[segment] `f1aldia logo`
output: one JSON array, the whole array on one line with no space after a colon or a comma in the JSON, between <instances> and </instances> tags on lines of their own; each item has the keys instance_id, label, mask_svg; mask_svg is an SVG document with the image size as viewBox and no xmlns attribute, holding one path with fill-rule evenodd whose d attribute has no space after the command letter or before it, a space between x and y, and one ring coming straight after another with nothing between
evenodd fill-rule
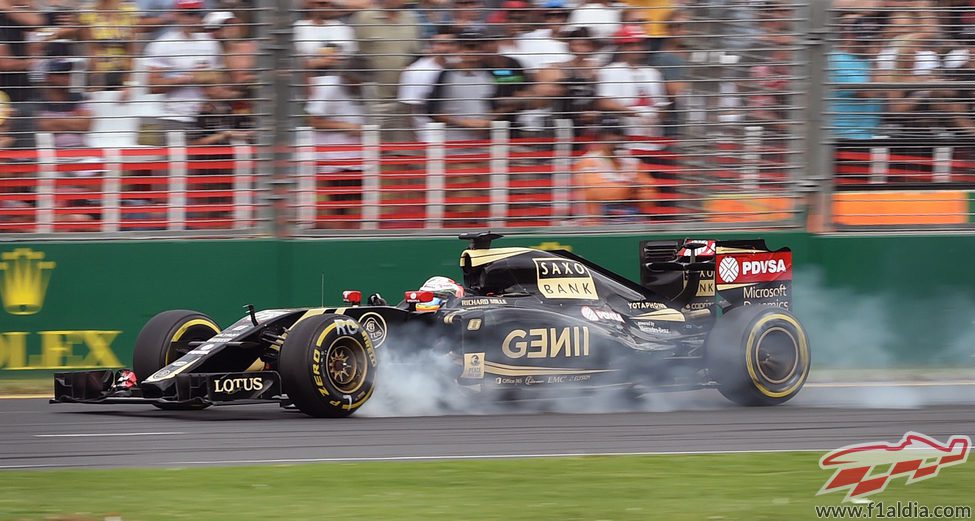
<instances>
[{"instance_id":1,"label":"f1aldia logo","mask_svg":"<svg viewBox=\"0 0 975 521\"><path fill-rule=\"evenodd\" d=\"M918 432L906 432L898 443L874 442L850 445L835 450L823 456L819 462L820 468L834 472L816 495L821 495L836 492L844 492L846 501L875 494L884 490L892 479L905 476L908 485L937 476L942 468L963 464L967 461L971 447L971 438L961 435L952 436L945 444Z\"/></svg>"}]
</instances>

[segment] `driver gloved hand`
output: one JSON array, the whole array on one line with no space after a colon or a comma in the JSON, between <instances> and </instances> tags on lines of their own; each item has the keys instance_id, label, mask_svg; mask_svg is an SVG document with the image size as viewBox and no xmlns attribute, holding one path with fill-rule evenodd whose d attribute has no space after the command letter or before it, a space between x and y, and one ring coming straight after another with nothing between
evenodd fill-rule
<instances>
[{"instance_id":1,"label":"driver gloved hand","mask_svg":"<svg viewBox=\"0 0 975 521\"><path fill-rule=\"evenodd\" d=\"M379 293L375 293L370 295L367 300L367 304L371 306L386 306L387 302Z\"/></svg>"}]
</instances>

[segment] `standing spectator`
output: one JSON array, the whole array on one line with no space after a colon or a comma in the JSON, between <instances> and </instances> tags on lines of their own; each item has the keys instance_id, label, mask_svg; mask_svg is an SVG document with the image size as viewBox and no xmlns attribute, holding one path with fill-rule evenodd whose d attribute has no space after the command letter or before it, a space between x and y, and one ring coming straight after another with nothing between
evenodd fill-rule
<instances>
[{"instance_id":1,"label":"standing spectator","mask_svg":"<svg viewBox=\"0 0 975 521\"><path fill-rule=\"evenodd\" d=\"M136 0L137 5L140 15L139 25L144 32L144 39L141 41L146 44L154 40L163 34L175 20L175 0Z\"/></svg>"},{"instance_id":2,"label":"standing spectator","mask_svg":"<svg viewBox=\"0 0 975 521\"><path fill-rule=\"evenodd\" d=\"M625 216L648 215L652 213L655 196L652 179L643 163L620 146L626 140L620 119L612 116L603 116L596 132L597 139L591 144L587 153L578 159L573 166L573 183L582 200L580 216L582 224L601 224L606 216Z\"/></svg>"},{"instance_id":3,"label":"standing spectator","mask_svg":"<svg viewBox=\"0 0 975 521\"><path fill-rule=\"evenodd\" d=\"M453 25L459 32L468 31L478 31L483 32L485 28L484 21L485 23L484 6L481 0L454 0L452 9L453 21Z\"/></svg>"},{"instance_id":4,"label":"standing spectator","mask_svg":"<svg viewBox=\"0 0 975 521\"><path fill-rule=\"evenodd\" d=\"M642 26L649 39L651 50L657 51L664 42L667 36L672 34L669 20L672 19L674 10L678 8L682 2L674 0L626 0L626 4L642 18Z\"/></svg>"},{"instance_id":5,"label":"standing spectator","mask_svg":"<svg viewBox=\"0 0 975 521\"><path fill-rule=\"evenodd\" d=\"M625 25L614 36L613 40L617 50L617 60L599 71L598 94L605 99L610 110L619 112L627 116L628 136L645 142L632 144L632 148L646 150L659 150L662 146L649 140L662 136L660 113L667 105L666 91L662 75L655 68L647 66L645 54L647 36L639 26Z\"/></svg>"},{"instance_id":6,"label":"standing spectator","mask_svg":"<svg viewBox=\"0 0 975 521\"><path fill-rule=\"evenodd\" d=\"M428 41L438 33L438 28L452 25L453 19L453 7L450 0L420 0L417 4L416 13L421 29L421 37L424 41Z\"/></svg>"},{"instance_id":7,"label":"standing spectator","mask_svg":"<svg viewBox=\"0 0 975 521\"><path fill-rule=\"evenodd\" d=\"M621 26L622 15L620 9L611 4L608 0L593 0L579 6L571 12L568 22L572 28L586 27L592 36L601 40L607 40L619 30Z\"/></svg>"},{"instance_id":8,"label":"standing spectator","mask_svg":"<svg viewBox=\"0 0 975 521\"><path fill-rule=\"evenodd\" d=\"M309 101L305 110L309 118L309 123L316 131L316 145L337 145L344 146L361 144L363 126L366 122L366 110L363 99L362 82L357 73L347 70L337 75L316 78ZM363 154L357 150L327 151L318 155L318 160L327 162L318 171L327 176L323 184L326 191L333 190L341 193L333 193L326 196L329 208L326 212L326 226L333 228L352 228L356 224L349 219L361 201L362 168L359 162Z\"/></svg>"},{"instance_id":9,"label":"standing spectator","mask_svg":"<svg viewBox=\"0 0 975 521\"><path fill-rule=\"evenodd\" d=\"M517 52L516 42L523 34L528 32L530 28L529 21L534 12L529 10L529 4L523 0L506 0L501 5L499 9L491 13L487 20L488 28L487 32L497 43L498 52L505 55L509 55Z\"/></svg>"},{"instance_id":10,"label":"standing spectator","mask_svg":"<svg viewBox=\"0 0 975 521\"><path fill-rule=\"evenodd\" d=\"M144 33L143 38L140 43L146 44L154 40L163 34L174 24L178 23L176 13L178 0L135 0L140 16L139 24ZM207 0L204 4L204 9L211 10L215 8L215 0Z\"/></svg>"},{"instance_id":11,"label":"standing spectator","mask_svg":"<svg viewBox=\"0 0 975 521\"><path fill-rule=\"evenodd\" d=\"M377 0L377 8L357 12L351 19L364 65L364 80L375 83L377 100L374 111L383 117L380 123L388 140L408 140L410 135L410 119L396 101L399 78L405 68L419 56L422 50L417 16L414 11L405 8L405 0Z\"/></svg>"},{"instance_id":12,"label":"standing spectator","mask_svg":"<svg viewBox=\"0 0 975 521\"><path fill-rule=\"evenodd\" d=\"M898 53L907 53L912 58L902 63L907 65L907 70L918 77L930 74L942 66L936 43L941 34L933 16L929 17L921 13L912 10L892 13L889 17L890 23L884 35L885 41L892 44L879 52L875 59L876 68L882 72L884 81L889 80L888 75L895 71L898 59L906 57L899 57ZM862 31L863 17L857 17L857 25ZM910 39L911 45L907 46L902 44ZM901 45L894 45L894 42L902 42Z\"/></svg>"},{"instance_id":13,"label":"standing spectator","mask_svg":"<svg viewBox=\"0 0 975 521\"><path fill-rule=\"evenodd\" d=\"M83 95L71 89L71 74L75 63L67 59L56 59L48 62L44 85L41 90L42 98L37 111L37 129L41 132L53 133L55 149L87 147L88 135L92 125L92 112L85 102Z\"/></svg>"},{"instance_id":14,"label":"standing spectator","mask_svg":"<svg viewBox=\"0 0 975 521\"><path fill-rule=\"evenodd\" d=\"M523 26L511 17L517 16L514 11L509 17L509 30L513 40L513 47L507 51L502 51L505 55L516 59L523 64L528 70L533 71L549 66L554 63L568 61L571 57L567 43L556 38L559 29L568 16L568 12L561 8L561 0L550 0L545 5L560 6L548 8L541 13L544 20L542 24L533 30L529 31L532 26ZM530 12L526 10L520 14L525 17Z\"/></svg>"},{"instance_id":15,"label":"standing spectator","mask_svg":"<svg viewBox=\"0 0 975 521\"><path fill-rule=\"evenodd\" d=\"M448 58L457 53L456 36L452 28L443 26L439 28L436 34L429 39L427 56L419 59L405 69L400 78L398 96L399 102L405 105L413 117L413 127L420 139L426 143L430 138L425 129L426 125L432 121L425 113L426 103L442 70L448 65Z\"/></svg>"},{"instance_id":16,"label":"standing spectator","mask_svg":"<svg viewBox=\"0 0 975 521\"><path fill-rule=\"evenodd\" d=\"M494 81L496 87L492 96L492 111L495 115L495 119L508 121L514 123L518 112L527 107L527 96L530 83L528 75L520 61L500 53L499 40L493 37L488 37L481 43L482 62Z\"/></svg>"},{"instance_id":17,"label":"standing spectator","mask_svg":"<svg viewBox=\"0 0 975 521\"><path fill-rule=\"evenodd\" d=\"M660 50L649 55L648 64L658 70L663 77L667 93L670 110L664 112L663 116L664 124L664 136L673 137L680 135L680 126L684 124L685 96L689 90L688 69L690 65L689 56L690 52L687 48L687 40L688 32L687 28L690 18L685 11L678 9L672 9L662 21L666 29L666 35L661 37Z\"/></svg>"},{"instance_id":18,"label":"standing spectator","mask_svg":"<svg viewBox=\"0 0 975 521\"><path fill-rule=\"evenodd\" d=\"M38 61L36 57L29 54L27 35L32 28L44 25L45 21L43 16L37 12L32 0L0 0L0 90L6 93L10 100L14 116L11 127L16 147L33 147L33 123L34 105L32 101L36 100L30 85L29 72L37 67Z\"/></svg>"},{"instance_id":19,"label":"standing spectator","mask_svg":"<svg viewBox=\"0 0 975 521\"><path fill-rule=\"evenodd\" d=\"M447 127L446 136L447 140L473 140L486 139L492 122L495 118L492 104L496 89L494 77L486 70L482 54L485 41L483 34L472 31L466 31L459 34L460 49L457 63L441 71L428 98L427 110L433 120L444 123Z\"/></svg>"},{"instance_id":20,"label":"standing spectator","mask_svg":"<svg viewBox=\"0 0 975 521\"><path fill-rule=\"evenodd\" d=\"M97 0L93 9L80 12L81 39L85 47L85 56L89 57L87 86L95 90L116 89L130 82L133 68L132 58L137 52L137 36L138 14L136 6L125 0Z\"/></svg>"},{"instance_id":21,"label":"standing spectator","mask_svg":"<svg viewBox=\"0 0 975 521\"><path fill-rule=\"evenodd\" d=\"M204 85L203 90L206 98L195 121L194 129L188 134L188 142L193 145L228 145L238 142L251 142L254 136L253 127L247 115L235 112L233 102L237 99L238 93L232 86L223 83L224 77L216 70L199 76Z\"/></svg>"},{"instance_id":22,"label":"standing spectator","mask_svg":"<svg viewBox=\"0 0 975 521\"><path fill-rule=\"evenodd\" d=\"M53 145L55 149L84 148L88 146L89 133L91 129L93 112L85 102L84 95L71 89L71 76L75 63L69 59L59 58L48 62L46 66L47 70L41 92L41 98L36 115L38 132L50 132L53 136ZM80 209L75 213L60 215L58 219L68 221L88 221L98 218L99 214L98 210L90 207L98 206L98 201L85 198L72 198L65 205L71 207L88 207L88 212ZM83 185L64 184L61 189L65 192L82 193L93 191L89 186ZM69 173L72 177L87 177L97 173L90 170L82 170ZM76 161L80 158L63 158L62 161Z\"/></svg>"},{"instance_id":23,"label":"standing spectator","mask_svg":"<svg viewBox=\"0 0 975 521\"><path fill-rule=\"evenodd\" d=\"M220 49L218 43L202 30L203 0L176 0L176 24L165 33L147 46L145 54L148 60L150 92L164 94L163 115L160 119L164 130L191 130L200 108L204 94L201 88L201 75L220 66Z\"/></svg>"},{"instance_id":24,"label":"standing spectator","mask_svg":"<svg viewBox=\"0 0 975 521\"><path fill-rule=\"evenodd\" d=\"M789 132L788 93L792 77L790 61L793 53L790 40L782 38L777 38L771 41L764 41L763 45L771 48L763 62L749 68L749 84L751 92L746 99L746 118L751 123L760 125L772 134L772 143L783 145L781 140Z\"/></svg>"},{"instance_id":25,"label":"standing spectator","mask_svg":"<svg viewBox=\"0 0 975 521\"><path fill-rule=\"evenodd\" d=\"M525 37L534 38L550 38L554 39L558 37L564 28L569 16L570 11L566 9L566 5L564 0L546 0L541 6L539 13L539 17L535 22L534 29L526 34Z\"/></svg>"},{"instance_id":26,"label":"standing spectator","mask_svg":"<svg viewBox=\"0 0 975 521\"><path fill-rule=\"evenodd\" d=\"M597 45L587 29L583 27L571 30L565 37L571 53L571 59L555 64L538 72L533 88L533 98L540 101L535 108L536 114L523 114L523 117L547 117L545 113L550 113L552 119L571 119L574 127L573 135L577 137L590 136L590 130L596 128L601 113L610 110L610 102L597 96L598 72L600 65L594 55Z\"/></svg>"},{"instance_id":27,"label":"standing spectator","mask_svg":"<svg viewBox=\"0 0 975 521\"><path fill-rule=\"evenodd\" d=\"M29 55L45 58L73 58L81 55L78 43L81 35L79 18L76 5L66 0L57 0L48 4L42 13L44 24L32 31L28 37L30 45ZM43 63L37 67L37 72L42 74ZM39 77L36 82L43 82L43 77Z\"/></svg>"},{"instance_id":28,"label":"standing spectator","mask_svg":"<svg viewBox=\"0 0 975 521\"><path fill-rule=\"evenodd\" d=\"M947 79L928 70L918 76L914 54L910 51L919 45L920 35L910 34L898 38L894 45L896 59L892 71L885 76L889 82L906 84L903 89L894 89L889 94L890 100L888 106L887 122L891 124L890 130L896 137L911 138L930 138L945 137L944 132L951 124L952 118L949 114L956 105L952 99L957 95L954 91L941 88L916 88L916 83L943 83Z\"/></svg>"},{"instance_id":29,"label":"standing spectator","mask_svg":"<svg viewBox=\"0 0 975 521\"><path fill-rule=\"evenodd\" d=\"M245 29L240 20L232 11L216 11L210 13L205 17L203 22L206 29L219 44L225 67L229 80L228 85L235 91L233 105L234 112L238 114L252 114L254 101L257 96L257 88L259 80L257 73L257 57L259 50L256 40L245 37Z\"/></svg>"},{"instance_id":30,"label":"standing spectator","mask_svg":"<svg viewBox=\"0 0 975 521\"><path fill-rule=\"evenodd\" d=\"M836 141L837 162L847 162L846 153L867 154L873 145L870 141L878 136L885 104L881 97L887 94L881 91L844 88L843 84L862 84L876 81L872 67L875 56L873 48L859 37L863 31L860 18L852 14L841 17L838 33L839 40L827 57L828 82L839 85L830 93L831 102L827 112L832 115L828 124ZM843 172L844 165L837 165L836 172ZM860 161L852 160L853 164L863 167Z\"/></svg>"},{"instance_id":31,"label":"standing spectator","mask_svg":"<svg viewBox=\"0 0 975 521\"><path fill-rule=\"evenodd\" d=\"M332 73L345 64L358 50L354 30L341 19L344 14L334 0L307 0L307 18L297 21L294 26L294 37L296 53L301 59L301 68L310 72L310 77Z\"/></svg>"}]
</instances>

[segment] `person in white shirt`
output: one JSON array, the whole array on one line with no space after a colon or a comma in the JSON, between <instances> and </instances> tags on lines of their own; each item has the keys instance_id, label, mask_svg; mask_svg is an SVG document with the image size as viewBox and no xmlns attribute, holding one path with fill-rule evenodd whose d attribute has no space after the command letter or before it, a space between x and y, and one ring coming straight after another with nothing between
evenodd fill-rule
<instances>
[{"instance_id":1,"label":"person in white shirt","mask_svg":"<svg viewBox=\"0 0 975 521\"><path fill-rule=\"evenodd\" d=\"M176 0L175 25L146 47L145 54L149 71L148 80L150 92L164 94L163 114L160 118L164 130L190 130L205 98L200 76L222 66L219 43L203 30L204 1L200 0Z\"/></svg>"},{"instance_id":2,"label":"person in white shirt","mask_svg":"<svg viewBox=\"0 0 975 521\"><path fill-rule=\"evenodd\" d=\"M321 146L334 145L360 145L362 128L366 121L366 111L362 96L361 80L352 71L344 71L339 74L314 78L310 97L305 108L310 124L315 130L316 144ZM342 161L361 158L361 153L356 151L326 151L318 158ZM332 166L326 165L327 170L344 169L360 169L355 165L351 166L347 165Z\"/></svg>"},{"instance_id":3,"label":"person in white shirt","mask_svg":"<svg viewBox=\"0 0 975 521\"><path fill-rule=\"evenodd\" d=\"M559 8L552 8L542 13L533 13L544 17L543 24L536 24L533 29L530 23L526 25L523 20L519 26L514 19L519 13L516 8L510 8L507 19L511 43L508 48L501 48L501 54L517 59L529 71L536 71L557 63L568 61L572 56L565 41L557 39L557 30L564 23L569 13ZM524 16L530 9L523 9L520 16ZM546 5L557 5L550 0ZM551 13L555 13L555 17L547 17ZM510 6L515 2L505 2Z\"/></svg>"},{"instance_id":4,"label":"person in white shirt","mask_svg":"<svg viewBox=\"0 0 975 521\"><path fill-rule=\"evenodd\" d=\"M607 40L620 29L622 15L620 9L613 6L607 1L590 1L575 8L571 13L568 20L570 28L586 27L592 36L598 39Z\"/></svg>"},{"instance_id":5,"label":"person in white shirt","mask_svg":"<svg viewBox=\"0 0 975 521\"><path fill-rule=\"evenodd\" d=\"M363 127L366 123L366 109L363 99L361 78L349 69L337 74L313 78L310 97L305 109L310 124L315 130L316 145L327 147L316 155L319 162L318 173L325 176L318 184L325 191L328 207L317 217L322 220L321 226L329 228L354 228L358 226L354 218L362 199L362 179L361 150L328 150L329 146L361 145Z\"/></svg>"},{"instance_id":6,"label":"person in white shirt","mask_svg":"<svg viewBox=\"0 0 975 521\"><path fill-rule=\"evenodd\" d=\"M426 114L426 103L440 73L448 63L449 57L458 53L454 28L442 26L437 29L436 33L429 40L427 55L419 59L407 67L400 77L398 93L398 101L406 106L413 117L413 123L417 136L421 141L430 142L430 137L424 127L433 120Z\"/></svg>"},{"instance_id":7,"label":"person in white shirt","mask_svg":"<svg viewBox=\"0 0 975 521\"><path fill-rule=\"evenodd\" d=\"M608 110L626 115L627 135L635 139L630 148L636 150L658 150L664 147L649 140L662 136L661 117L660 111L668 104L663 77L657 69L646 65L646 45L647 36L640 27L633 25L624 25L614 36L613 41L617 48L617 60L599 71L597 93L603 99Z\"/></svg>"},{"instance_id":8,"label":"person in white shirt","mask_svg":"<svg viewBox=\"0 0 975 521\"><path fill-rule=\"evenodd\" d=\"M308 17L293 24L295 49L300 61L301 68L311 72L311 76L324 75L345 63L359 50L353 29L341 20L345 10L339 8L334 0L307 0Z\"/></svg>"}]
</instances>

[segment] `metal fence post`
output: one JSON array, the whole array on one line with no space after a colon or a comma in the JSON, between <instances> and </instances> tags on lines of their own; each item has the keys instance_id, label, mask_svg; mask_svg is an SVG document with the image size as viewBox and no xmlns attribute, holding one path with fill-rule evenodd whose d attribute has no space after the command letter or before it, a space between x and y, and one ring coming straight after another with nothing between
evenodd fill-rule
<instances>
[{"instance_id":1,"label":"metal fence post","mask_svg":"<svg viewBox=\"0 0 975 521\"><path fill-rule=\"evenodd\" d=\"M54 146L53 134L46 132L40 132L36 137L39 177L37 191L37 215L36 219L37 225L36 232L41 233L51 233L54 229L55 211L55 182L57 175L56 165L57 161Z\"/></svg>"},{"instance_id":2,"label":"metal fence post","mask_svg":"<svg viewBox=\"0 0 975 521\"><path fill-rule=\"evenodd\" d=\"M115 148L104 149L105 172L103 176L103 189L102 204L103 208L102 219L102 231L109 232L118 232L121 228L121 210L120 206L121 192L121 179L122 175L121 166L122 159L119 149Z\"/></svg>"},{"instance_id":3,"label":"metal fence post","mask_svg":"<svg viewBox=\"0 0 975 521\"><path fill-rule=\"evenodd\" d=\"M364 125L362 134L363 144L363 174L362 229L373 230L378 229L381 199L380 194L381 187L380 176L380 127L376 125Z\"/></svg>"},{"instance_id":4,"label":"metal fence post","mask_svg":"<svg viewBox=\"0 0 975 521\"><path fill-rule=\"evenodd\" d=\"M252 159L252 146L238 143L233 146L234 168L234 227L238 229L246 229L252 226L253 214L253 181L254 165Z\"/></svg>"},{"instance_id":5,"label":"metal fence post","mask_svg":"<svg viewBox=\"0 0 975 521\"><path fill-rule=\"evenodd\" d=\"M314 143L314 131L309 127L298 127L296 134L297 161L296 170L296 188L295 201L297 208L297 216L296 227L303 229L310 229L314 227L317 211L317 161Z\"/></svg>"},{"instance_id":6,"label":"metal fence post","mask_svg":"<svg viewBox=\"0 0 975 521\"><path fill-rule=\"evenodd\" d=\"M186 230L187 182L187 155L185 134L181 131L172 130L167 132L167 142L169 157L169 166L170 178L168 212L169 230Z\"/></svg>"},{"instance_id":7,"label":"metal fence post","mask_svg":"<svg viewBox=\"0 0 975 521\"><path fill-rule=\"evenodd\" d=\"M809 222L812 231L828 231L832 229L832 197L835 177L834 150L832 139L827 132L828 123L825 118L826 111L825 100L827 96L825 85L828 65L827 59L828 47L826 40L830 0L808 0L808 24L805 43L806 67L805 75L808 79L808 87L805 93L805 109L806 132L802 159L805 163L805 172L800 168L804 181L797 184L802 189L804 185L815 190L815 194L806 201L807 211L816 216L819 226Z\"/></svg>"},{"instance_id":8,"label":"metal fence post","mask_svg":"<svg viewBox=\"0 0 975 521\"><path fill-rule=\"evenodd\" d=\"M553 193L554 215L559 218L566 219L571 216L571 204L572 168L573 122L569 119L556 119L555 124L555 133L556 139L553 164L554 169L553 180Z\"/></svg>"},{"instance_id":9,"label":"metal fence post","mask_svg":"<svg viewBox=\"0 0 975 521\"><path fill-rule=\"evenodd\" d=\"M508 170L509 164L508 157L510 152L509 135L509 129L510 125L508 121L494 121L491 126L490 169L490 217L489 226L496 228L504 227L507 214L509 197L508 186Z\"/></svg>"},{"instance_id":10,"label":"metal fence post","mask_svg":"<svg viewBox=\"0 0 975 521\"><path fill-rule=\"evenodd\" d=\"M445 212L445 189L446 183L445 176L446 172L445 139L445 125L441 123L427 123L427 134L429 138L427 145L427 155L426 198L427 206L425 227L429 229L441 228Z\"/></svg>"},{"instance_id":11,"label":"metal fence post","mask_svg":"<svg viewBox=\"0 0 975 521\"><path fill-rule=\"evenodd\" d=\"M255 187L257 193L265 199L260 206L263 210L258 217L263 221L269 221L267 231L278 237L291 236L293 209L289 203L294 194L294 167L290 129L295 128L293 112L296 106L292 78L291 57L293 53L293 10L297 4L291 0L259 0L261 11L266 13L269 24L258 24L258 39L265 44L259 53L259 68L267 75L261 83L259 110L259 127L265 131L259 133L257 173Z\"/></svg>"}]
</instances>

